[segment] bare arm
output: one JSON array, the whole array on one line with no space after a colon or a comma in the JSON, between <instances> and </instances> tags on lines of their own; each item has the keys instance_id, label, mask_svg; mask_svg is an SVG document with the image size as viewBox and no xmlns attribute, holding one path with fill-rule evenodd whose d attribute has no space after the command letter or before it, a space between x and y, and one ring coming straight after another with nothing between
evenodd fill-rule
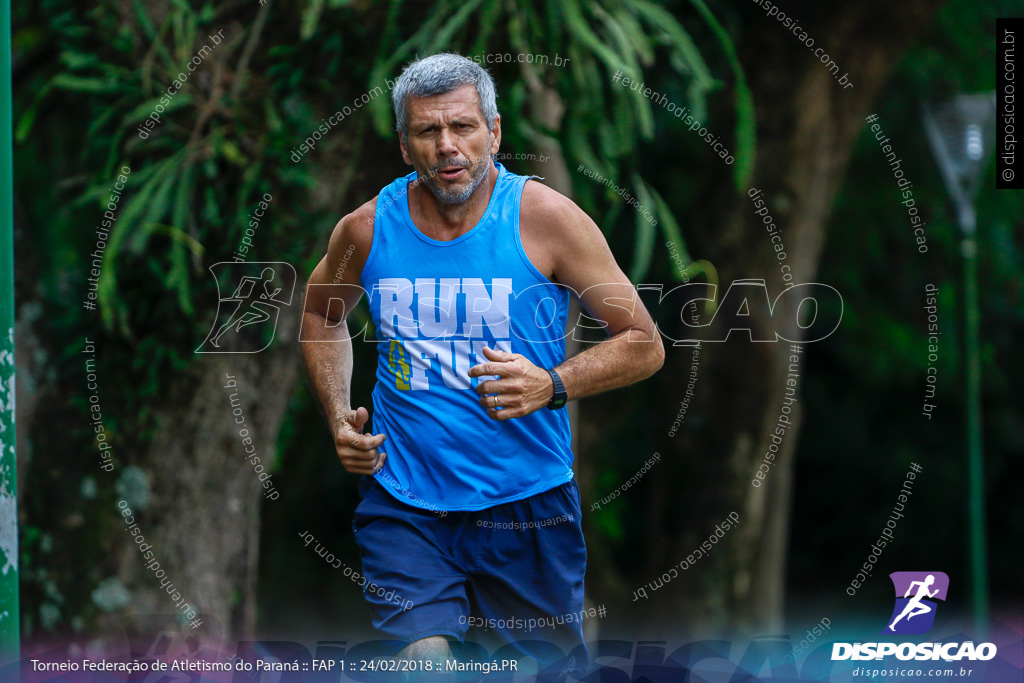
<instances>
[{"instance_id":1,"label":"bare arm","mask_svg":"<svg viewBox=\"0 0 1024 683\"><path fill-rule=\"evenodd\" d=\"M580 295L582 305L591 317L604 323L609 338L587 348L554 368L561 378L569 399L575 399L628 385L649 377L663 365L665 353L657 328L629 280L616 263L603 235L595 223L569 199L538 184L528 183L524 192L522 221L537 221L537 234L544 235L543 251L550 261L540 265L543 272L549 262L554 280L570 287ZM480 402L492 418L501 420L528 414L546 406L555 391L548 373L521 355L485 349L484 353L491 361L470 368L469 376L500 375L500 379L479 383ZM493 407L494 399L487 394L496 394L500 412Z\"/></svg>"},{"instance_id":2,"label":"bare arm","mask_svg":"<svg viewBox=\"0 0 1024 683\"><path fill-rule=\"evenodd\" d=\"M384 435L367 435L361 433L370 416L367 409L361 406L353 411L350 394L353 359L353 347L345 317L361 299L360 276L372 239L373 201L341 219L332 234L327 253L311 274L305 293L300 346L311 387L323 409L340 458L347 471L357 474L371 474L382 466L386 456L379 453L378 448L385 439Z\"/></svg>"},{"instance_id":3,"label":"bare arm","mask_svg":"<svg viewBox=\"0 0 1024 683\"><path fill-rule=\"evenodd\" d=\"M556 368L563 381L570 400L629 385L649 377L662 367L665 355L664 346L655 324L639 297L634 286L617 264L604 236L591 218L567 198L563 204L552 216L561 224L550 232L557 240L555 272L558 281L567 285L580 295L581 305L591 317L604 323L608 338L597 344L591 344Z\"/></svg>"}]
</instances>

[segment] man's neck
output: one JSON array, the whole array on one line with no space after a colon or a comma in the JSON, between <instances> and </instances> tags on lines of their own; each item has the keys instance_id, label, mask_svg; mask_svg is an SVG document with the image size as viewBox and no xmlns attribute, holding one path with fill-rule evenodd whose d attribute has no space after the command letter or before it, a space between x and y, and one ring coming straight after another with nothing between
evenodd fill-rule
<instances>
[{"instance_id":1,"label":"man's neck","mask_svg":"<svg viewBox=\"0 0 1024 683\"><path fill-rule=\"evenodd\" d=\"M447 204L439 201L424 183L418 183L408 192L410 213L415 225L430 238L442 241L450 241L462 235L479 222L487 208L498 177L498 168L492 163L484 179L469 198L461 204Z\"/></svg>"}]
</instances>

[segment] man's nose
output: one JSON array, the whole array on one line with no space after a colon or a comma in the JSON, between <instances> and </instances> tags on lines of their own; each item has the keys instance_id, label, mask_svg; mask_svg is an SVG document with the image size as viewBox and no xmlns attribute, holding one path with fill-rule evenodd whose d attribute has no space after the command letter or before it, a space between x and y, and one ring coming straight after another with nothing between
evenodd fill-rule
<instances>
[{"instance_id":1,"label":"man's nose","mask_svg":"<svg viewBox=\"0 0 1024 683\"><path fill-rule=\"evenodd\" d=\"M438 146L437 150L439 155L443 157L458 155L458 149L455 144L455 136L447 128L443 128L440 133L438 140Z\"/></svg>"}]
</instances>

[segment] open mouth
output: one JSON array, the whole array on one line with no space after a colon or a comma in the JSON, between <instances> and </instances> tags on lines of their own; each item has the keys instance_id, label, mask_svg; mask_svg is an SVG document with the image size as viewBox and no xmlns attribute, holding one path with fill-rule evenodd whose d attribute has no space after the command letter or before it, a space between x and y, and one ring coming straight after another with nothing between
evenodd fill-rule
<instances>
[{"instance_id":1,"label":"open mouth","mask_svg":"<svg viewBox=\"0 0 1024 683\"><path fill-rule=\"evenodd\" d=\"M457 166L452 166L443 168L438 171L438 175L445 180L452 181L461 177L466 172L466 168Z\"/></svg>"}]
</instances>

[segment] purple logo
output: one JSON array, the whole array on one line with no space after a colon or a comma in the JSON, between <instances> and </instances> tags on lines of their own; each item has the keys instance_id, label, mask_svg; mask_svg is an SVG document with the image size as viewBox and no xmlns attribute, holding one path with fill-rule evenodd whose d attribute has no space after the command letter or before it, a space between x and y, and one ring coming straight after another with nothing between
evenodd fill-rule
<instances>
[{"instance_id":1,"label":"purple logo","mask_svg":"<svg viewBox=\"0 0 1024 683\"><path fill-rule=\"evenodd\" d=\"M950 578L943 572L933 571L931 572L895 572L890 575L895 591L895 605L887 627L880 633L887 634L895 634L912 635L925 633L933 626L938 600L945 601Z\"/></svg>"}]
</instances>

